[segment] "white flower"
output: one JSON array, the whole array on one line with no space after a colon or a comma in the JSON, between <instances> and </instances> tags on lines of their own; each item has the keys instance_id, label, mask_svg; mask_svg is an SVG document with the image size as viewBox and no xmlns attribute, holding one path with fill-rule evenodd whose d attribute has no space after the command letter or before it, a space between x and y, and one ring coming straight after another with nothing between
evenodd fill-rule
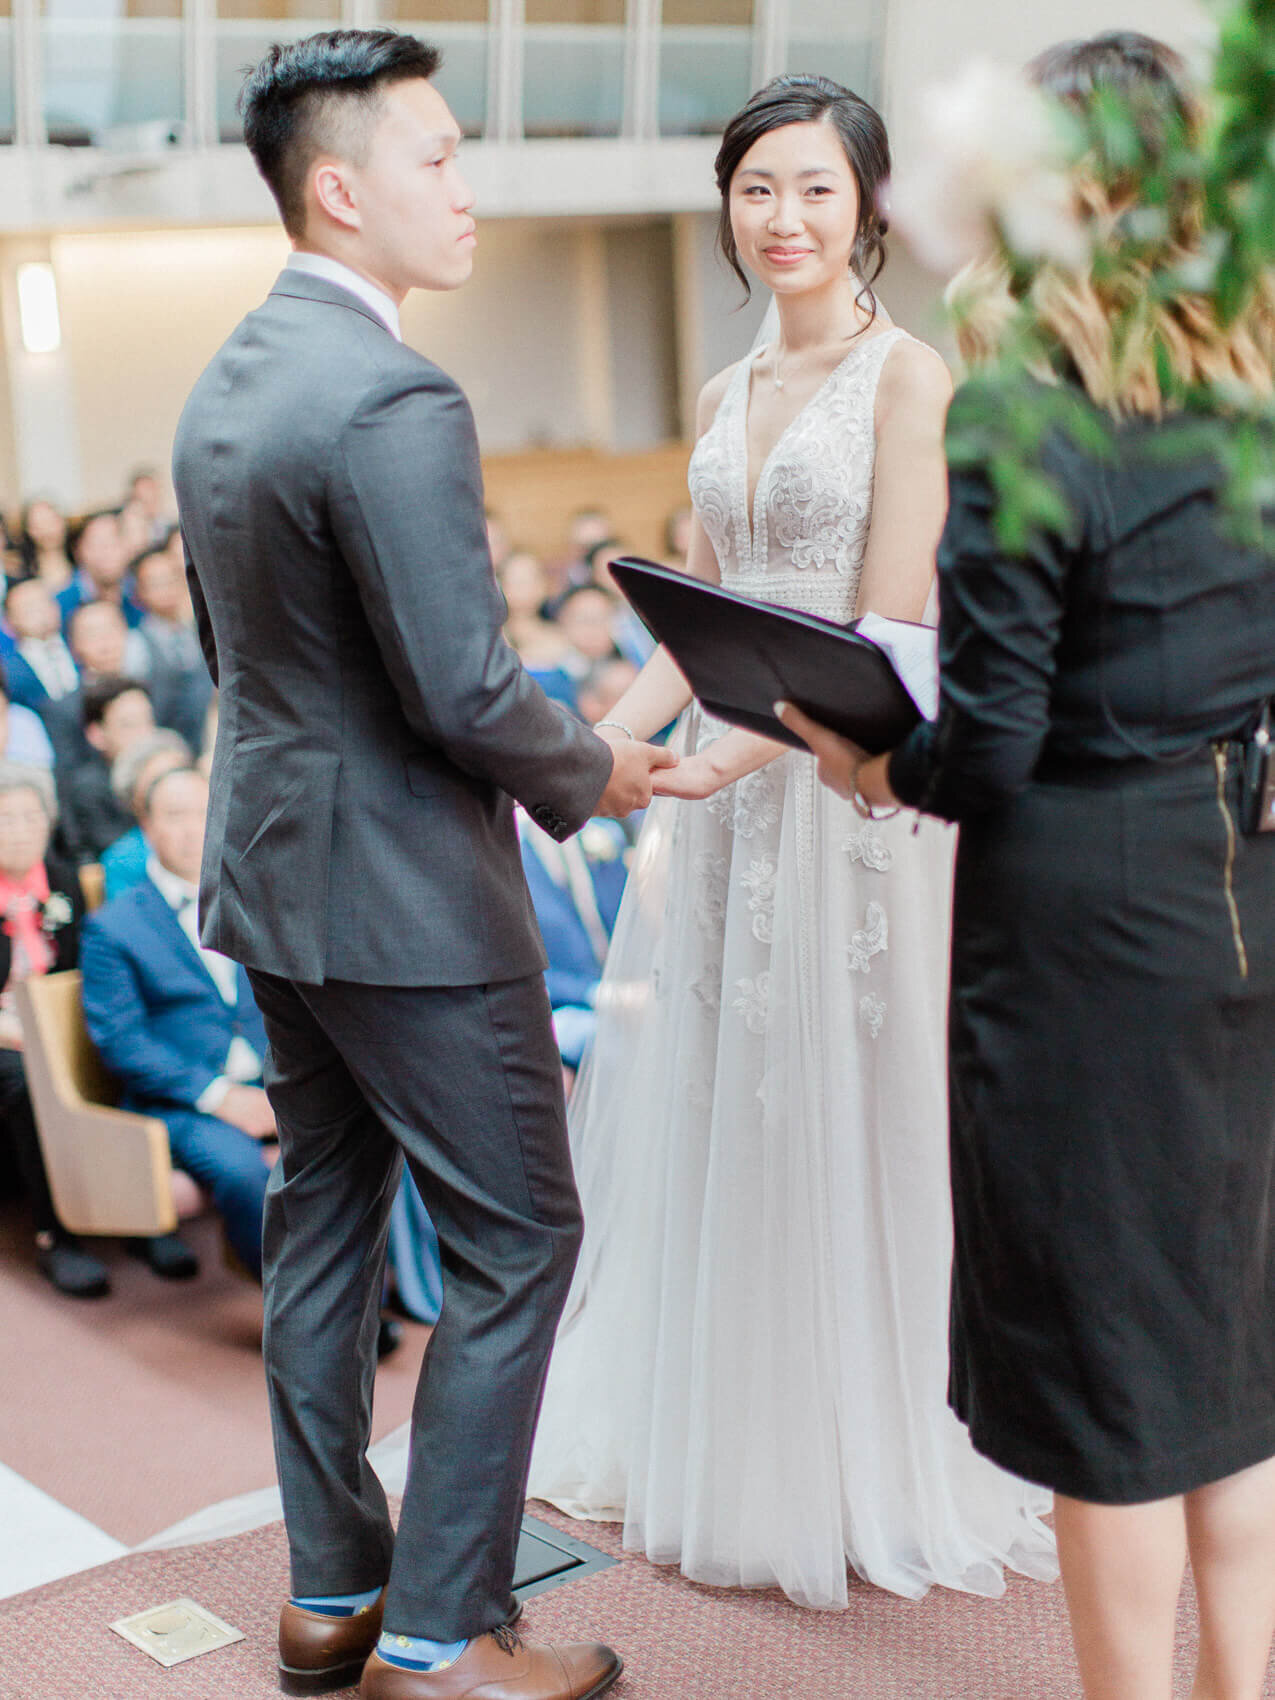
<instances>
[{"instance_id":1,"label":"white flower","mask_svg":"<svg viewBox=\"0 0 1275 1700\"><path fill-rule=\"evenodd\" d=\"M609 862L618 859L624 851L622 837L614 832L608 822L601 820L590 820L579 832L579 843L587 860L594 862Z\"/></svg>"},{"instance_id":2,"label":"white flower","mask_svg":"<svg viewBox=\"0 0 1275 1700\"><path fill-rule=\"evenodd\" d=\"M882 1029L887 1007L884 1001L875 997L871 994L866 994L859 1001L859 1014L873 1040L878 1037Z\"/></svg>"},{"instance_id":3,"label":"white flower","mask_svg":"<svg viewBox=\"0 0 1275 1700\"><path fill-rule=\"evenodd\" d=\"M1074 144L1063 113L1013 68L977 59L957 79L922 95L920 135L911 164L897 174L890 188L890 215L925 265L946 275L990 251L996 231L1016 256L1026 260L1052 259L1074 270L1084 266L1090 250L1089 238L1073 202L1067 169Z\"/></svg>"},{"instance_id":4,"label":"white flower","mask_svg":"<svg viewBox=\"0 0 1275 1700\"><path fill-rule=\"evenodd\" d=\"M69 899L63 892L57 891L51 893L42 910L42 924L45 931L50 932L66 925L73 919L74 909Z\"/></svg>"},{"instance_id":5,"label":"white flower","mask_svg":"<svg viewBox=\"0 0 1275 1700\"><path fill-rule=\"evenodd\" d=\"M766 1031L771 984L771 975L769 971L763 971L754 978L740 978L735 985L741 995L732 1000L732 1009L741 1015L749 1032L759 1036Z\"/></svg>"},{"instance_id":6,"label":"white flower","mask_svg":"<svg viewBox=\"0 0 1275 1700\"><path fill-rule=\"evenodd\" d=\"M853 935L848 954L849 967L852 972L870 973L871 958L888 949L888 922L885 909L879 902L871 902L866 905L864 926Z\"/></svg>"},{"instance_id":7,"label":"white flower","mask_svg":"<svg viewBox=\"0 0 1275 1700\"><path fill-rule=\"evenodd\" d=\"M759 942L772 943L777 870L775 861L769 857L751 860L749 867L741 876L741 884L751 892L747 907L753 916L751 927L754 936Z\"/></svg>"},{"instance_id":8,"label":"white flower","mask_svg":"<svg viewBox=\"0 0 1275 1700\"><path fill-rule=\"evenodd\" d=\"M892 864L893 854L873 822L867 822L861 829L847 836L842 847L849 855L851 862L860 861L868 869L881 872L887 871Z\"/></svg>"}]
</instances>

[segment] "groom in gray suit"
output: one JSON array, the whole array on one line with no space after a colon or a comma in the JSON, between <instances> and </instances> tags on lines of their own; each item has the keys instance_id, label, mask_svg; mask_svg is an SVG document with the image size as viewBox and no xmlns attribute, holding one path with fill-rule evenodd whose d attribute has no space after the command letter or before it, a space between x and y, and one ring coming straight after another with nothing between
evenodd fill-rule
<instances>
[{"instance_id":1,"label":"groom in gray suit","mask_svg":"<svg viewBox=\"0 0 1275 1700\"><path fill-rule=\"evenodd\" d=\"M280 1617L280 1678L286 1692L319 1692L361 1680L366 1700L439 1700L496 1686L505 1700L582 1700L611 1686L621 1661L605 1646L528 1646L511 1632L511 1586L531 1441L552 1341L581 1230L537 928L521 869L511 798L557 839L599 812L622 816L650 801L650 771L673 760L614 727L599 738L546 699L507 646L485 538L481 476L471 411L455 381L400 342L397 308L410 288L454 289L469 277L474 243L473 198L457 168L458 127L431 80L439 57L408 34L342 30L273 49L244 87L245 136L297 249L265 303L240 324L197 382L178 426L174 474L201 638L221 701L201 891L203 942L247 965L271 1041L267 1080L281 1140L265 1211L265 1360L295 1593ZM387 1221L404 1157L438 1227L445 1297L415 1399L410 1466L397 1536L366 1454Z\"/></svg>"}]
</instances>

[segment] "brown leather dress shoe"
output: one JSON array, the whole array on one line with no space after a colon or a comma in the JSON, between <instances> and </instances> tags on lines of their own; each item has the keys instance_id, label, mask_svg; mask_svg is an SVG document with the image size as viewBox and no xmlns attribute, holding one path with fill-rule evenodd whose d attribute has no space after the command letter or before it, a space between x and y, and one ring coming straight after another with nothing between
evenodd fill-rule
<instances>
[{"instance_id":1,"label":"brown leather dress shoe","mask_svg":"<svg viewBox=\"0 0 1275 1700\"><path fill-rule=\"evenodd\" d=\"M430 1671L410 1671L385 1662L374 1651L366 1664L360 1689L361 1700L592 1700L609 1689L623 1670L623 1662L613 1650L601 1644L535 1645L525 1643L509 1629L503 1628L471 1640L462 1655L450 1666Z\"/></svg>"},{"instance_id":2,"label":"brown leather dress shoe","mask_svg":"<svg viewBox=\"0 0 1275 1700\"><path fill-rule=\"evenodd\" d=\"M278 1635L280 1687L285 1694L296 1696L321 1694L353 1686L381 1634L384 1593L375 1603L348 1617L334 1617L286 1603L281 1610Z\"/></svg>"}]
</instances>

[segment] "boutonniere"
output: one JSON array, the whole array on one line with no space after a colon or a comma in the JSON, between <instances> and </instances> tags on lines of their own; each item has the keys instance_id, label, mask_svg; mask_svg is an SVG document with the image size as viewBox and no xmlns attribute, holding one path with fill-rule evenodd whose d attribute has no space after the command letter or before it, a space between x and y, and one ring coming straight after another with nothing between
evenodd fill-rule
<instances>
[{"instance_id":1,"label":"boutonniere","mask_svg":"<svg viewBox=\"0 0 1275 1700\"><path fill-rule=\"evenodd\" d=\"M597 820L592 820L584 826L579 836L580 845L587 859L594 862L608 862L616 860L622 853L622 844L606 824Z\"/></svg>"},{"instance_id":2,"label":"boutonniere","mask_svg":"<svg viewBox=\"0 0 1275 1700\"><path fill-rule=\"evenodd\" d=\"M51 933L65 926L72 921L74 914L73 906L66 894L58 891L52 893L42 907L42 930L46 933Z\"/></svg>"}]
</instances>

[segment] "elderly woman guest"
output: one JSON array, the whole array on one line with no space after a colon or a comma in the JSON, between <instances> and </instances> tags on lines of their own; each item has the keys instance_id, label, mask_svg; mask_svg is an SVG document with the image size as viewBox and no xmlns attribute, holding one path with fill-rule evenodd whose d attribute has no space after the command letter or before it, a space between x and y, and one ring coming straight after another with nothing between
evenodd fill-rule
<instances>
[{"instance_id":1,"label":"elderly woman guest","mask_svg":"<svg viewBox=\"0 0 1275 1700\"><path fill-rule=\"evenodd\" d=\"M1163 405L1153 354L1114 365L1111 305L1100 278L1059 276L1038 298L1057 308L1051 328L1091 403L1113 420L1115 452L1099 461L1060 438L1044 457L1073 514L1067 535L1039 535L1014 559L997 544L990 479L977 470L956 474L940 557L942 691L939 715L888 756L871 760L788 708L782 714L819 755L822 778L865 809L904 803L959 822L950 1011L951 1178L956 1222L950 1398L978 1448L1008 1469L1055 1489L1059 1552L1084 1690L1090 1700L1169 1700L1178 1591L1189 1554L1200 1606L1200 1653L1193 1700L1259 1700L1275 1616L1275 838L1241 833L1237 750L1275 688L1275 560L1237 543L1221 507L1218 462ZM1133 89L1194 122L1177 56L1147 38L1119 35L1053 50L1033 68L1046 89L1078 102L1096 88ZM1227 380L1270 395L1269 330L1258 309L1226 328L1201 299L1147 303L1184 380ZM1171 217L1163 265L1188 252L1199 222L1185 192Z\"/></svg>"},{"instance_id":2,"label":"elderly woman guest","mask_svg":"<svg viewBox=\"0 0 1275 1700\"><path fill-rule=\"evenodd\" d=\"M0 1147L8 1146L8 1162L28 1201L35 1231L37 1264L52 1284L67 1295L96 1297L110 1290L106 1267L59 1224L49 1189L27 1088L22 1055L23 1037L13 998L13 986L29 976L75 968L83 906L75 870L48 856L48 845L56 814L52 781L46 771L2 761L0 771Z\"/></svg>"}]
</instances>

